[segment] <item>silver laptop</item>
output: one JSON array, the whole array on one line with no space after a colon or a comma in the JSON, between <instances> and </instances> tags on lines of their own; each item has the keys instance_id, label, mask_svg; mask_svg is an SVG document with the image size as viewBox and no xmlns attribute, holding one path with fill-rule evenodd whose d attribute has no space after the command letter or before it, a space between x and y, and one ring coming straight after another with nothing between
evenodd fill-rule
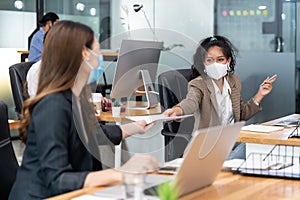
<instances>
[{"instance_id":1,"label":"silver laptop","mask_svg":"<svg viewBox=\"0 0 300 200\"><path fill-rule=\"evenodd\" d=\"M239 134L241 129L245 122L239 122L232 125L225 126L211 127L207 129L203 129L196 131L195 135L190 143L187 148L188 148L184 156L183 161L175 177L175 184L179 190L180 196L184 195L199 189L206 186L211 185L220 171L224 162L230 153Z\"/></svg>"},{"instance_id":2,"label":"silver laptop","mask_svg":"<svg viewBox=\"0 0 300 200\"><path fill-rule=\"evenodd\" d=\"M205 129L201 129L195 132L193 138L190 142L186 150L181 166L179 167L175 176L157 175L150 175L146 177L145 194L152 196L156 186L170 180L175 181L175 185L179 190L179 195L182 196L207 186L211 185L220 171L224 162L230 153L244 123L243 121L232 125L212 127ZM117 191L122 191L119 186L115 186L95 192L95 195L112 197L111 194L115 197Z\"/></svg>"}]
</instances>

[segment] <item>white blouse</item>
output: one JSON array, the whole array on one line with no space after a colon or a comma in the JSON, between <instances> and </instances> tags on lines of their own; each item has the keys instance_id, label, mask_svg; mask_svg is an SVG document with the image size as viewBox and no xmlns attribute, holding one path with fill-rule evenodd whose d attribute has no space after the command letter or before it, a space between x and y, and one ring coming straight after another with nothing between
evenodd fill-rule
<instances>
[{"instance_id":1,"label":"white blouse","mask_svg":"<svg viewBox=\"0 0 300 200\"><path fill-rule=\"evenodd\" d=\"M233 124L234 122L233 112L231 98L230 99L231 89L225 77L222 91L220 91L218 87L214 81L212 81L213 83L216 95L216 98L218 106L218 113L219 117L221 120L222 125Z\"/></svg>"}]
</instances>

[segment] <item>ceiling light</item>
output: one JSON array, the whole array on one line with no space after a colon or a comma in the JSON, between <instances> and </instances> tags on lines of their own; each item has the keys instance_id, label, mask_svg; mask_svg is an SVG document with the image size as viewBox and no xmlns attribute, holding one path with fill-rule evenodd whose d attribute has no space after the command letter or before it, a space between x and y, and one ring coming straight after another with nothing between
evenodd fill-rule
<instances>
[{"instance_id":1,"label":"ceiling light","mask_svg":"<svg viewBox=\"0 0 300 200\"><path fill-rule=\"evenodd\" d=\"M264 10L268 7L264 5L260 6L258 6L258 9L260 10Z\"/></svg>"},{"instance_id":2,"label":"ceiling light","mask_svg":"<svg viewBox=\"0 0 300 200\"><path fill-rule=\"evenodd\" d=\"M90 14L93 16L97 15L96 14L96 9L95 8L91 8L90 10Z\"/></svg>"},{"instance_id":3,"label":"ceiling light","mask_svg":"<svg viewBox=\"0 0 300 200\"><path fill-rule=\"evenodd\" d=\"M81 12L83 12L85 8L85 5L82 3L77 3L76 5L76 9Z\"/></svg>"}]
</instances>

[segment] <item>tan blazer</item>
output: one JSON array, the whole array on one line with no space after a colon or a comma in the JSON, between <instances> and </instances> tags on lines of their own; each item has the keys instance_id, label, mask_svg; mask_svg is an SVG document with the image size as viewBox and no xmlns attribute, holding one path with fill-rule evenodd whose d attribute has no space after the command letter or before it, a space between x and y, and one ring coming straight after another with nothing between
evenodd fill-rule
<instances>
[{"instance_id":1,"label":"tan blazer","mask_svg":"<svg viewBox=\"0 0 300 200\"><path fill-rule=\"evenodd\" d=\"M185 99L180 102L177 106L181 107L183 111L183 114L194 114L195 120L194 130L207 127L221 125L221 120L218 114L218 107L213 84L212 79L206 76L199 76L189 82L188 87L188 93ZM242 101L241 92L241 83L239 78L234 74L230 74L232 75L227 76L227 80L231 89L230 99L231 98L235 122L243 120L248 120L255 114L259 111L262 110L261 106L257 106L251 98L245 105Z\"/></svg>"}]
</instances>

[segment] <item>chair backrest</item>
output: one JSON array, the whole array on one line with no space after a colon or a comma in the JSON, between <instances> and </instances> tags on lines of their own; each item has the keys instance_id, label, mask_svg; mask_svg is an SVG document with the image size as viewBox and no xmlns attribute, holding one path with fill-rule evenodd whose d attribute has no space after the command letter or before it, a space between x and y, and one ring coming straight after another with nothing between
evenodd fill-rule
<instances>
[{"instance_id":1,"label":"chair backrest","mask_svg":"<svg viewBox=\"0 0 300 200\"><path fill-rule=\"evenodd\" d=\"M102 93L103 98L104 97L109 96L112 88L112 84L108 84L107 81L106 76L104 71L103 73L103 79L104 83L102 84L98 83L97 87L96 92L101 93Z\"/></svg>"},{"instance_id":2,"label":"chair backrest","mask_svg":"<svg viewBox=\"0 0 300 200\"><path fill-rule=\"evenodd\" d=\"M15 105L15 111L19 114L21 113L22 105L24 101L25 99L26 101L27 97L25 94L24 87L24 83L26 82L26 78L28 71L30 68L35 62L22 62L13 65L9 67L9 73L10 77L11 87L13 98Z\"/></svg>"},{"instance_id":3,"label":"chair backrest","mask_svg":"<svg viewBox=\"0 0 300 200\"><path fill-rule=\"evenodd\" d=\"M15 179L18 167L18 164L13 148L10 138L10 132L8 122L8 114L7 105L2 101L0 101L0 163L1 161L0 170L0 178L1 176L0 185L0 199L8 199L8 196Z\"/></svg>"},{"instance_id":4,"label":"chair backrest","mask_svg":"<svg viewBox=\"0 0 300 200\"><path fill-rule=\"evenodd\" d=\"M163 110L167 109L172 107L178 103L186 97L187 91L188 82L192 79L192 70L188 68L186 69L180 69L168 71L161 73L158 77L160 104L161 104ZM193 129L194 122L194 118L192 117L186 119L181 123L178 122L166 123L164 128L166 132L167 131L174 133L178 132L180 127L180 131L191 133ZM192 128L190 127L192 124Z\"/></svg>"},{"instance_id":5,"label":"chair backrest","mask_svg":"<svg viewBox=\"0 0 300 200\"><path fill-rule=\"evenodd\" d=\"M158 76L158 84L160 100L161 105L163 110L172 107L178 103L186 97L187 91L188 83L192 78L192 69L179 69L168 71L163 73ZM190 141L194 125L194 117L190 117L180 122L165 123L163 128L161 134L165 136L165 161L169 161L177 158L182 156L188 143Z\"/></svg>"}]
</instances>

